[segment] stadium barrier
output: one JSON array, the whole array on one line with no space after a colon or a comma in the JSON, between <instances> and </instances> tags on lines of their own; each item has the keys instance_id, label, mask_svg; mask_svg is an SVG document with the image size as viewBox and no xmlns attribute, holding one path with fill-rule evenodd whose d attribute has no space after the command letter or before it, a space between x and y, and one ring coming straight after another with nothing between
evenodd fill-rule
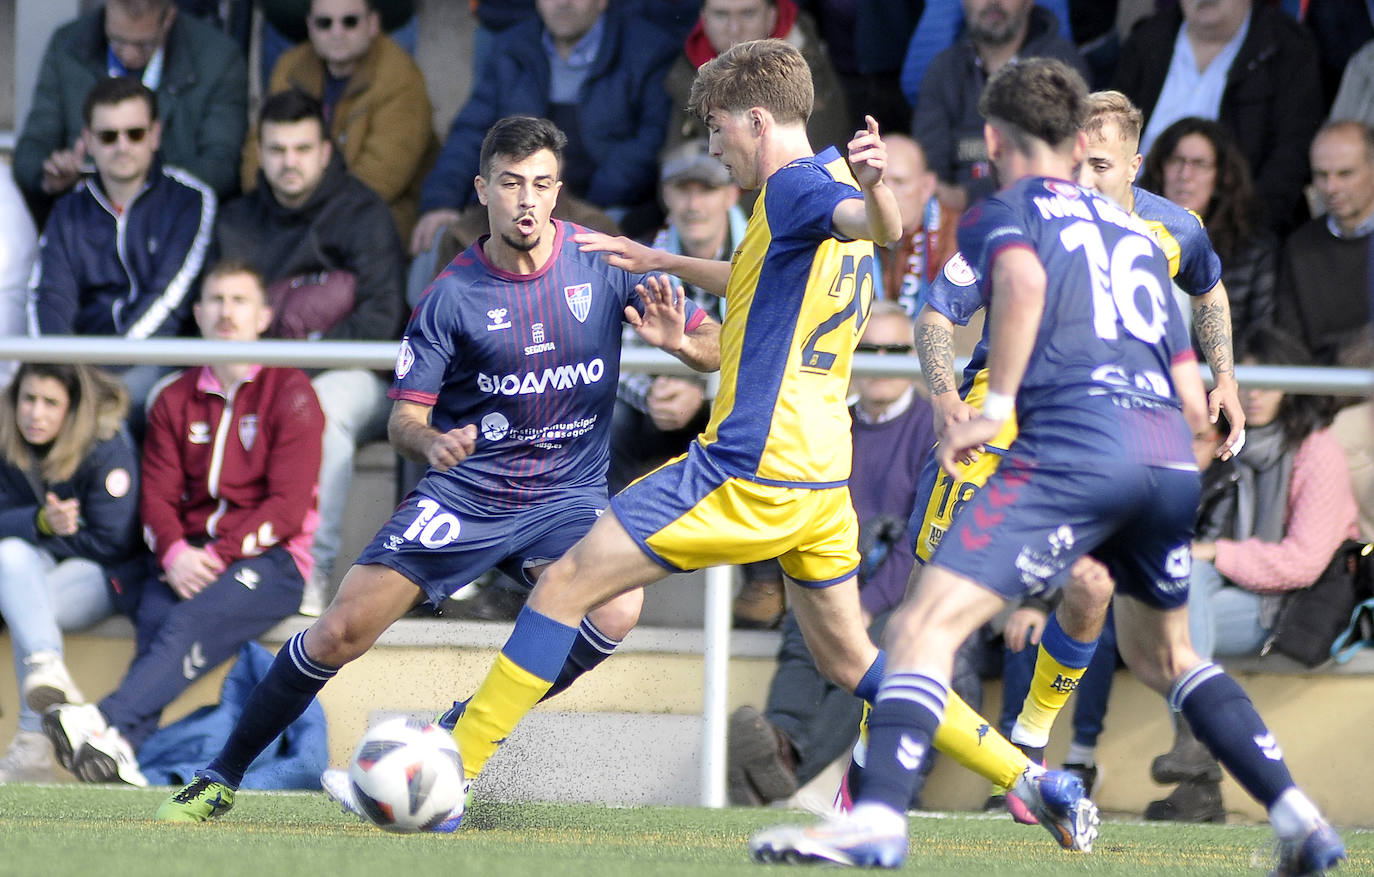
<instances>
[{"instance_id":1,"label":"stadium barrier","mask_svg":"<svg viewBox=\"0 0 1374 877\"><path fill-rule=\"evenodd\" d=\"M160 338L135 341L110 337L46 336L42 337L0 337L0 360L84 362L111 365L140 364L184 365L244 362L312 368L363 367L389 371L396 360L398 342L362 342L269 340L242 342ZM732 580L729 566L706 570L705 585L700 779L701 805L711 807L725 806L726 754L731 626L730 609ZM1313 367L1238 366L1236 375L1243 383L1299 393L1367 394L1372 386L1368 370ZM627 348L621 354L622 371L661 374L693 374L685 364L657 349ZM921 371L916 358L857 353L853 370L855 376L883 376L920 377ZM961 370L966 361L956 363Z\"/></svg>"}]
</instances>

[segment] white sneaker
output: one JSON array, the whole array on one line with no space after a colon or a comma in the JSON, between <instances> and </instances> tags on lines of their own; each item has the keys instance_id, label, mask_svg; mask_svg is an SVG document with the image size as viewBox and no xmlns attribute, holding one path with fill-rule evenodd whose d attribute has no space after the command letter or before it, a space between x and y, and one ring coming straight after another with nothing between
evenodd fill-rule
<instances>
[{"instance_id":1,"label":"white sneaker","mask_svg":"<svg viewBox=\"0 0 1374 877\"><path fill-rule=\"evenodd\" d=\"M132 748L115 727L108 726L103 732L92 737L77 752L73 774L86 783L112 783L119 782L138 787L146 787L148 782L141 772Z\"/></svg>"},{"instance_id":2,"label":"white sneaker","mask_svg":"<svg viewBox=\"0 0 1374 877\"><path fill-rule=\"evenodd\" d=\"M301 602L298 610L298 614L309 617L319 617L329 605L331 598L331 584L328 573L317 565L313 569L309 578L305 583Z\"/></svg>"},{"instance_id":3,"label":"white sneaker","mask_svg":"<svg viewBox=\"0 0 1374 877\"><path fill-rule=\"evenodd\" d=\"M60 704L84 704L84 698L71 677L60 654L54 651L39 651L25 657L26 674L22 687L21 695L30 708L41 714L50 707Z\"/></svg>"},{"instance_id":4,"label":"white sneaker","mask_svg":"<svg viewBox=\"0 0 1374 877\"><path fill-rule=\"evenodd\" d=\"M64 769L73 772L77 756L89 740L105 732L108 727L106 719L94 704L66 704L52 707L42 715L42 730L52 744L58 761Z\"/></svg>"},{"instance_id":5,"label":"white sneaker","mask_svg":"<svg viewBox=\"0 0 1374 877\"><path fill-rule=\"evenodd\" d=\"M19 730L13 739L3 757L0 757L0 784L16 782L47 782L55 780L55 762L52 746L43 733Z\"/></svg>"}]
</instances>

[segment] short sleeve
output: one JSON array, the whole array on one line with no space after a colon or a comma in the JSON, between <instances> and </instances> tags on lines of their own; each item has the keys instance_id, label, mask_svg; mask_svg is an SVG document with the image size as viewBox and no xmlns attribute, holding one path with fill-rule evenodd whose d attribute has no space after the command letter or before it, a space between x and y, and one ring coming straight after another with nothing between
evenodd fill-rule
<instances>
[{"instance_id":1,"label":"short sleeve","mask_svg":"<svg viewBox=\"0 0 1374 877\"><path fill-rule=\"evenodd\" d=\"M979 279L962 252L956 252L947 262L925 292L925 302L934 310L947 318L956 325L964 326L987 303L980 289Z\"/></svg>"},{"instance_id":2,"label":"short sleeve","mask_svg":"<svg viewBox=\"0 0 1374 877\"><path fill-rule=\"evenodd\" d=\"M1189 295L1198 296L1211 291L1221 279L1222 268L1220 260L1200 219L1190 211L1186 213L1187 221L1181 236L1179 269L1175 280L1180 288Z\"/></svg>"},{"instance_id":3,"label":"short sleeve","mask_svg":"<svg viewBox=\"0 0 1374 877\"><path fill-rule=\"evenodd\" d=\"M991 273L991 266L998 254L1009 247L1019 246L1035 250L1024 223L1016 211L997 195L986 199L965 212L957 230L957 240L959 247L974 275L978 287L984 288Z\"/></svg>"},{"instance_id":4,"label":"short sleeve","mask_svg":"<svg viewBox=\"0 0 1374 877\"><path fill-rule=\"evenodd\" d=\"M437 400L450 364L455 356L455 340L461 333L460 311L450 299L456 292L451 279L443 279L421 302L412 316L401 342L395 366L393 384L388 394L391 399L409 401L432 406Z\"/></svg>"},{"instance_id":5,"label":"short sleeve","mask_svg":"<svg viewBox=\"0 0 1374 877\"><path fill-rule=\"evenodd\" d=\"M843 201L852 198L862 198L861 192L853 186L835 180L824 167L812 161L801 161L780 169L768 180L764 196L766 214L771 234L774 239L788 237L818 240L836 236L832 228L834 209Z\"/></svg>"}]
</instances>

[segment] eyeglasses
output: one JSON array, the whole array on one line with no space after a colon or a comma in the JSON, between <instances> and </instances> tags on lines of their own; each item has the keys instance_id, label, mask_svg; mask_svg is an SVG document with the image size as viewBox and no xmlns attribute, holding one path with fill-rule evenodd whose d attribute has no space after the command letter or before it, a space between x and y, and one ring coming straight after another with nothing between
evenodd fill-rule
<instances>
[{"instance_id":1,"label":"eyeglasses","mask_svg":"<svg viewBox=\"0 0 1374 877\"><path fill-rule=\"evenodd\" d=\"M362 16L355 14L348 14L337 18L330 16L314 16L311 20L316 30L327 31L331 30L336 21L346 30L350 31L356 29L362 21Z\"/></svg>"},{"instance_id":2,"label":"eyeglasses","mask_svg":"<svg viewBox=\"0 0 1374 877\"><path fill-rule=\"evenodd\" d=\"M861 353L907 355L911 353L913 349L913 345L904 343L884 344L858 343L855 348L856 352Z\"/></svg>"},{"instance_id":3,"label":"eyeglasses","mask_svg":"<svg viewBox=\"0 0 1374 877\"><path fill-rule=\"evenodd\" d=\"M1178 173L1185 169L1193 173L1207 173L1216 170L1216 161L1200 158L1190 158L1175 155L1166 159L1164 163L1165 169L1171 172Z\"/></svg>"},{"instance_id":4,"label":"eyeglasses","mask_svg":"<svg viewBox=\"0 0 1374 877\"><path fill-rule=\"evenodd\" d=\"M141 143L149 132L147 127L135 127L125 129L105 129L94 131L95 138L103 145L114 145L122 133L130 143Z\"/></svg>"}]
</instances>

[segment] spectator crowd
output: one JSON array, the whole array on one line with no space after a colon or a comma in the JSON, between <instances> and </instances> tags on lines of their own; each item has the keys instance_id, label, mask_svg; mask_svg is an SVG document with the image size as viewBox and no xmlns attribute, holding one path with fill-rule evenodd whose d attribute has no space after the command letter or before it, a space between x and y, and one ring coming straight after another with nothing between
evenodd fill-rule
<instances>
[{"instance_id":1,"label":"spectator crowd","mask_svg":"<svg viewBox=\"0 0 1374 877\"><path fill-rule=\"evenodd\" d=\"M925 292L952 255L960 214L996 189L977 99L992 73L1029 56L1060 58L1141 112L1140 151L1122 169L1134 184L1195 213L1211 235L1243 363L1370 366L1374 221L1374 7L1362 0L926 0L470 0L477 25L470 64L472 88L442 137L435 132L434 89L415 60L417 3L407 0L109 0L52 33L0 195L0 334L393 341L439 271L490 230L473 186L487 129L514 114L549 118L567 135L556 218L688 255L728 261L740 244L754 200L708 150L706 124L686 111L695 70L739 42L773 37L796 45L812 69L816 102L806 130L816 150L844 144L874 116L888 141L887 181L901 206L901 239L874 252L877 307L859 350L910 356ZM27 702L0 768L0 782L50 779L58 763L87 780L141 783L135 755L173 694L294 610L317 616L331 600L356 449L386 436L389 379L361 366L313 372L246 365L189 368L0 363L0 492L0 612L12 635L15 669ZM1374 478L1341 467L1374 456L1369 402L1244 389L1252 448L1206 477L1227 498L1199 515L1193 639L1207 655L1252 654L1264 643L1284 594L1312 584L1346 536L1374 539ZM783 627L780 673L764 712L749 708L732 722L731 798L741 804L783 799L847 748L860 705L820 679L785 604L781 573L774 562L749 565L734 607L738 627ZM915 562L902 531L933 434L924 383L874 380L854 384L854 499L864 530L864 605L878 631ZM683 451L710 416L709 381L627 373L620 381L609 462L612 491ZM62 660L61 634L122 610L136 622L138 654L116 692L87 705ZM1214 819L1221 805L1215 767L1180 738L1170 754L1179 789L1150 814L1161 819ZM471 599L468 617L513 618L523 595L496 586ZM43 721L78 723L101 745L55 753L39 729ZM1072 761L1088 775L1107 699L1075 738ZM1019 653L1047 608L1029 605L1015 623ZM720 299L678 280L700 308L720 318ZM965 357L977 337L977 324L955 336ZM250 43L264 64L249 75Z\"/></svg>"}]
</instances>

